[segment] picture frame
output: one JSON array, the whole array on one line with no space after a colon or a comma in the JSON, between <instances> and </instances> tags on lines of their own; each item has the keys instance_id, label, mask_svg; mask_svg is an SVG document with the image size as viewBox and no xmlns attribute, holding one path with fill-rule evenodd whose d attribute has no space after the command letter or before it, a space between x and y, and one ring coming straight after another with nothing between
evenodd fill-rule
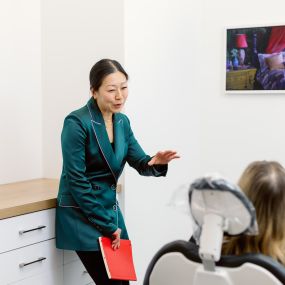
<instances>
[{"instance_id":1,"label":"picture frame","mask_svg":"<svg viewBox=\"0 0 285 285\"><path fill-rule=\"evenodd\" d=\"M225 46L224 67L225 69L224 86L226 94L271 94L278 93L285 94L285 25L275 24L276 25L227 27L225 30Z\"/></svg>"}]
</instances>

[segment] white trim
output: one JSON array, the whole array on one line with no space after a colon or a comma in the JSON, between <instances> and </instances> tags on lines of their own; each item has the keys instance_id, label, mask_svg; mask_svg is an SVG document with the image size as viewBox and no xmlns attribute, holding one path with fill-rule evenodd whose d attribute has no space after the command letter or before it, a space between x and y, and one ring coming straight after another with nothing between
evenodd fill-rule
<instances>
[{"instance_id":1,"label":"white trim","mask_svg":"<svg viewBox=\"0 0 285 285\"><path fill-rule=\"evenodd\" d=\"M102 124L93 120L90 121L98 125L102 125Z\"/></svg>"},{"instance_id":2,"label":"white trim","mask_svg":"<svg viewBox=\"0 0 285 285\"><path fill-rule=\"evenodd\" d=\"M99 242L101 250L102 255L103 257L104 263L107 273L109 279L111 279L111 275L108 264L106 258L103 245L102 242L102 237L99 237Z\"/></svg>"}]
</instances>

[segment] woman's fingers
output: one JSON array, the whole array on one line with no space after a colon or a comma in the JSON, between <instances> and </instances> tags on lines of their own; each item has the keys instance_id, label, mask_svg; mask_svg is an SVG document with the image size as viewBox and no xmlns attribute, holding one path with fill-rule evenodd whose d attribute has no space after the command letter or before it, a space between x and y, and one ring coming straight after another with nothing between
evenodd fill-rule
<instances>
[{"instance_id":1,"label":"woman's fingers","mask_svg":"<svg viewBox=\"0 0 285 285\"><path fill-rule=\"evenodd\" d=\"M162 153L167 154L165 155L173 153L177 153L177 151L169 150L165 150L167 151L162 151Z\"/></svg>"},{"instance_id":2,"label":"woman's fingers","mask_svg":"<svg viewBox=\"0 0 285 285\"><path fill-rule=\"evenodd\" d=\"M113 250L115 250L119 248L120 246L120 238L121 230L119 227L112 235L112 246Z\"/></svg>"},{"instance_id":3,"label":"woman's fingers","mask_svg":"<svg viewBox=\"0 0 285 285\"><path fill-rule=\"evenodd\" d=\"M112 246L113 250L115 250L119 248L120 246L120 239L117 239L112 241Z\"/></svg>"},{"instance_id":4,"label":"woman's fingers","mask_svg":"<svg viewBox=\"0 0 285 285\"><path fill-rule=\"evenodd\" d=\"M170 152L167 152L163 155L168 158L169 157L171 157L177 155L177 152L173 151L168 151Z\"/></svg>"},{"instance_id":5,"label":"woman's fingers","mask_svg":"<svg viewBox=\"0 0 285 285\"><path fill-rule=\"evenodd\" d=\"M165 151L158 151L156 155L148 162L148 165L151 166L155 164L166 164L170 162L171 160L176 159L181 157L178 154L177 156L177 151L167 150Z\"/></svg>"},{"instance_id":6,"label":"woman's fingers","mask_svg":"<svg viewBox=\"0 0 285 285\"><path fill-rule=\"evenodd\" d=\"M120 239L117 239L112 241L112 246L113 250L119 249L120 245Z\"/></svg>"},{"instance_id":7,"label":"woman's fingers","mask_svg":"<svg viewBox=\"0 0 285 285\"><path fill-rule=\"evenodd\" d=\"M175 151L168 150L163 152L162 153L160 158L163 162L164 160L166 164L167 163L173 159L178 158L180 158L180 156L176 154L178 153Z\"/></svg>"},{"instance_id":8,"label":"woman's fingers","mask_svg":"<svg viewBox=\"0 0 285 285\"><path fill-rule=\"evenodd\" d=\"M168 159L172 160L173 159L180 158L179 154L178 156L177 153L173 153L175 154L170 154L168 157Z\"/></svg>"},{"instance_id":9,"label":"woman's fingers","mask_svg":"<svg viewBox=\"0 0 285 285\"><path fill-rule=\"evenodd\" d=\"M161 156L167 158L171 157L175 155L177 155L177 151L169 151L171 150L162 152Z\"/></svg>"}]
</instances>

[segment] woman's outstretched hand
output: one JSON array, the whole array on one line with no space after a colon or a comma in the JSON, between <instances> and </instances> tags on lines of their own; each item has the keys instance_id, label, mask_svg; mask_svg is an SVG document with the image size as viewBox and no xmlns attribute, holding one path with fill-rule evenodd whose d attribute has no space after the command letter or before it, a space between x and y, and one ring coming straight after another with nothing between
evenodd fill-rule
<instances>
[{"instance_id":1,"label":"woman's outstretched hand","mask_svg":"<svg viewBox=\"0 0 285 285\"><path fill-rule=\"evenodd\" d=\"M119 227L112 235L112 246L113 250L115 250L119 248L120 246L120 240L121 230Z\"/></svg>"},{"instance_id":2,"label":"woman's outstretched hand","mask_svg":"<svg viewBox=\"0 0 285 285\"><path fill-rule=\"evenodd\" d=\"M158 164L168 164L171 160L175 159L180 158L176 151L167 150L165 151L158 151L154 157L148 162L149 167L150 166Z\"/></svg>"}]
</instances>

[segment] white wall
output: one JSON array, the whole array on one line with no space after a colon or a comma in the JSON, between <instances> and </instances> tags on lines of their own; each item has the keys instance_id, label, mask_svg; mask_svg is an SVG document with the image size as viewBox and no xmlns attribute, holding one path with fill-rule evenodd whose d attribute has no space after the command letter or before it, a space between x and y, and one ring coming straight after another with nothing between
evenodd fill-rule
<instances>
[{"instance_id":1,"label":"white wall","mask_svg":"<svg viewBox=\"0 0 285 285\"><path fill-rule=\"evenodd\" d=\"M86 103L89 98L89 84L88 80L89 70L96 61L105 57L113 58L123 62L124 50L124 9L123 0L94 1L88 0L83 2L76 0L68 1L38 0L7 0L0 3L1 58L0 73L1 114L0 129L1 133L0 164L0 183L6 183L42 177L59 177L61 168L60 134L64 117L70 112Z\"/></svg>"},{"instance_id":2,"label":"white wall","mask_svg":"<svg viewBox=\"0 0 285 285\"><path fill-rule=\"evenodd\" d=\"M123 0L109 0L105 1L95 0L87 0L83 1L75 0L43 0L42 11L42 24L43 46L42 58L43 64L43 145L44 177L50 177L59 178L62 164L60 140L60 136L64 118L72 111L79 108L84 105L90 97L89 92L89 72L93 64L100 59L105 57L116 59L122 62L124 54L124 29L123 25L124 9Z\"/></svg>"},{"instance_id":3,"label":"white wall","mask_svg":"<svg viewBox=\"0 0 285 285\"><path fill-rule=\"evenodd\" d=\"M36 0L5 0L0 2L0 34L1 38L0 57L0 100L1 98L0 110L0 184L29 179L37 178L42 176L42 108L41 104L42 100L41 95L41 56L40 1Z\"/></svg>"},{"instance_id":4,"label":"white wall","mask_svg":"<svg viewBox=\"0 0 285 285\"><path fill-rule=\"evenodd\" d=\"M240 95L225 95L222 87L225 64L224 54L225 46L225 28L240 25L258 26L284 23L284 14L285 2L281 0L272 0L269 5L263 5L259 2L242 0L237 2L223 0L218 3L208 0L204 0L202 4L203 16L203 25L199 27L200 39L200 53L202 58L203 76L199 77L198 83L201 87L199 93L203 103L200 108L202 112L202 135L201 172L219 171L233 180L237 180L241 172L250 161L264 159L276 159L285 165L285 151L284 147L285 135L283 131L285 118L284 108L285 96L278 94L271 95L250 94Z\"/></svg>"},{"instance_id":5,"label":"white wall","mask_svg":"<svg viewBox=\"0 0 285 285\"><path fill-rule=\"evenodd\" d=\"M199 50L199 14L200 8L197 2L185 0L177 2L173 0L163 1L131 1L126 0L125 23L125 65L130 75L130 93L126 109L126 113L130 118L135 135L146 152L153 156L158 150L172 149L177 150L182 158L169 164L169 171L166 178L151 178L141 177L133 170L127 167L125 176L126 198L126 220L130 236L134 244L134 254L139 280L138 284L142 284L143 275L146 267L154 253L166 242L177 239L188 239L191 235L190 218L186 215L167 206L175 189L180 185L188 182L197 177L200 166L200 90L197 84L201 67L197 61Z\"/></svg>"}]
</instances>

